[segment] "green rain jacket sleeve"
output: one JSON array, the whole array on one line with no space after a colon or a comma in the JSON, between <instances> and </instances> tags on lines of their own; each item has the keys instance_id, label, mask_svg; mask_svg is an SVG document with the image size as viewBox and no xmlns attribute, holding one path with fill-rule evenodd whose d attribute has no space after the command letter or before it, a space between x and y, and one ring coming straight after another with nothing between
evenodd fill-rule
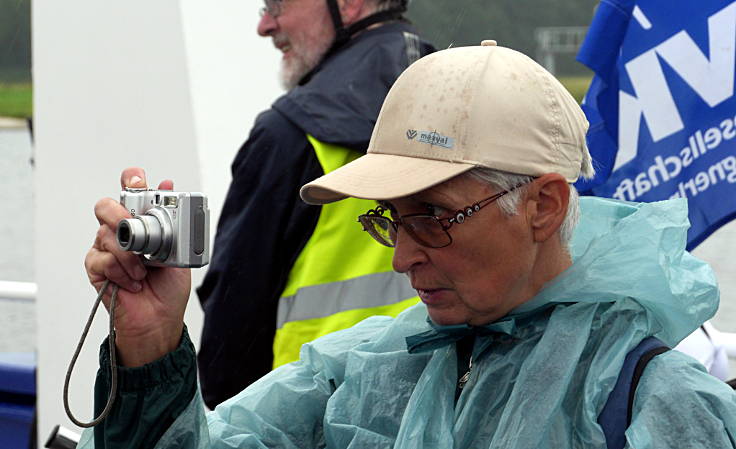
<instances>
[{"instance_id":1,"label":"green rain jacket sleeve","mask_svg":"<svg viewBox=\"0 0 736 449\"><path fill-rule=\"evenodd\" d=\"M153 448L159 439L183 411L189 407L197 391L195 351L185 328L178 348L156 361L142 367L132 368L118 367L118 390L114 404L108 416L101 424L85 432L79 447L92 447L92 439L97 449L138 448ZM106 338L100 348L100 366L95 384L95 417L101 413L108 399L111 381L108 343Z\"/></svg>"},{"instance_id":2,"label":"green rain jacket sleeve","mask_svg":"<svg viewBox=\"0 0 736 449\"><path fill-rule=\"evenodd\" d=\"M212 449L241 447L258 448L276 447L289 449L324 447L323 423L327 404L336 387L343 382L345 363L349 350L382 331L391 319L387 317L374 317L363 322L351 331L336 332L302 348L301 361L280 367L207 414L196 386L196 361L193 348L186 332L178 349L159 360L140 368L121 370L119 393L111 414L94 432L86 430L79 444L79 449L100 448ZM109 361L103 357L96 387L95 408L99 412L104 406L109 386L104 368Z\"/></svg>"}]
</instances>

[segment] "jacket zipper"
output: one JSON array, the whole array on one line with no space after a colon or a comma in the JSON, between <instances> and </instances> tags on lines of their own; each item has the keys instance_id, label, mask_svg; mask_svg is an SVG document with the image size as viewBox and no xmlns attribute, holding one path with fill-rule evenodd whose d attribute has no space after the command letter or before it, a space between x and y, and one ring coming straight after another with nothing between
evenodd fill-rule
<instances>
[{"instance_id":1,"label":"jacket zipper","mask_svg":"<svg viewBox=\"0 0 736 449\"><path fill-rule=\"evenodd\" d=\"M472 355L469 360L468 369L466 373L458 380L458 384L457 386L459 390L462 390L468 381L469 380L472 368Z\"/></svg>"}]
</instances>

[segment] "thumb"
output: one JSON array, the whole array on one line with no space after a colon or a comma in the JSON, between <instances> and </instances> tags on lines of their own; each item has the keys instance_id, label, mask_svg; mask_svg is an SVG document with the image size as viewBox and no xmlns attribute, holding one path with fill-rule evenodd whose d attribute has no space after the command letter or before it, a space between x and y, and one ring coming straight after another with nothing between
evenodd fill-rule
<instances>
[{"instance_id":1,"label":"thumb","mask_svg":"<svg viewBox=\"0 0 736 449\"><path fill-rule=\"evenodd\" d=\"M146 180L145 176L145 172L142 168L136 167L132 167L124 170L121 175L120 181L123 188L127 187L132 188L147 188Z\"/></svg>"}]
</instances>

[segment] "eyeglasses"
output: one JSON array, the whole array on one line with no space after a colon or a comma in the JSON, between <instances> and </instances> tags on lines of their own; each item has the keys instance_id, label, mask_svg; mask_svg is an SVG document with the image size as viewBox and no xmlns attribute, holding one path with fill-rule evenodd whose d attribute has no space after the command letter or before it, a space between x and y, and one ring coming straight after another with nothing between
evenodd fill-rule
<instances>
[{"instance_id":1,"label":"eyeglasses","mask_svg":"<svg viewBox=\"0 0 736 449\"><path fill-rule=\"evenodd\" d=\"M451 218L439 218L435 216L426 214L412 214L401 217L397 220L384 216L386 209L380 205L364 214L359 216L358 220L362 225L364 230L380 244L390 247L396 247L398 227L402 226L413 240L423 246L434 248L442 248L450 245L453 240L448 230L455 224L461 224L484 207L490 204L519 187L519 185L509 190L500 192L490 197L457 211Z\"/></svg>"},{"instance_id":2,"label":"eyeglasses","mask_svg":"<svg viewBox=\"0 0 736 449\"><path fill-rule=\"evenodd\" d=\"M261 18L267 14L274 19L280 16L282 12L283 4L283 0L264 0L264 6L259 10L259 14Z\"/></svg>"}]
</instances>

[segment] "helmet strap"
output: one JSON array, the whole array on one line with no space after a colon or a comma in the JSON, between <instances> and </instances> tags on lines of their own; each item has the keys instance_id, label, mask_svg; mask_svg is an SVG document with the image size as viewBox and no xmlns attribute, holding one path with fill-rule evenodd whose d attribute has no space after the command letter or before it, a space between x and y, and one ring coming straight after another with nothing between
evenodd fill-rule
<instances>
[{"instance_id":1,"label":"helmet strap","mask_svg":"<svg viewBox=\"0 0 736 449\"><path fill-rule=\"evenodd\" d=\"M402 14L406 11L405 7L394 8L377 12L362 19L352 24L346 28L343 23L340 13L339 6L336 0L327 0L328 9L335 29L335 38L330 48L325 54L322 59L323 61L343 46L356 34L377 23L403 19ZM313 70L302 78L299 83L301 85L305 84L312 77Z\"/></svg>"},{"instance_id":2,"label":"helmet strap","mask_svg":"<svg viewBox=\"0 0 736 449\"><path fill-rule=\"evenodd\" d=\"M325 58L347 43L354 35L366 29L375 24L388 21L399 20L403 18L402 15L406 9L397 8L378 12L368 16L352 24L346 28L342 25L342 21L339 17L339 11L337 11L340 28L335 28L336 33L334 42L326 54ZM328 4L333 4L334 0L328 0ZM337 23L335 20L333 15L333 23Z\"/></svg>"},{"instance_id":3,"label":"helmet strap","mask_svg":"<svg viewBox=\"0 0 736 449\"><path fill-rule=\"evenodd\" d=\"M336 38L341 34L340 32L344 30L344 24L343 24L337 0L327 0L327 4L329 12L330 13L334 28L336 32Z\"/></svg>"},{"instance_id":4,"label":"helmet strap","mask_svg":"<svg viewBox=\"0 0 736 449\"><path fill-rule=\"evenodd\" d=\"M381 11L368 16L352 24L346 28L342 20L339 7L337 0L326 0L329 12L332 20L336 35L332 46L326 54L329 54L346 43L355 34L377 23L393 20L398 20L402 18L402 14L406 11L406 7L399 7Z\"/></svg>"}]
</instances>

